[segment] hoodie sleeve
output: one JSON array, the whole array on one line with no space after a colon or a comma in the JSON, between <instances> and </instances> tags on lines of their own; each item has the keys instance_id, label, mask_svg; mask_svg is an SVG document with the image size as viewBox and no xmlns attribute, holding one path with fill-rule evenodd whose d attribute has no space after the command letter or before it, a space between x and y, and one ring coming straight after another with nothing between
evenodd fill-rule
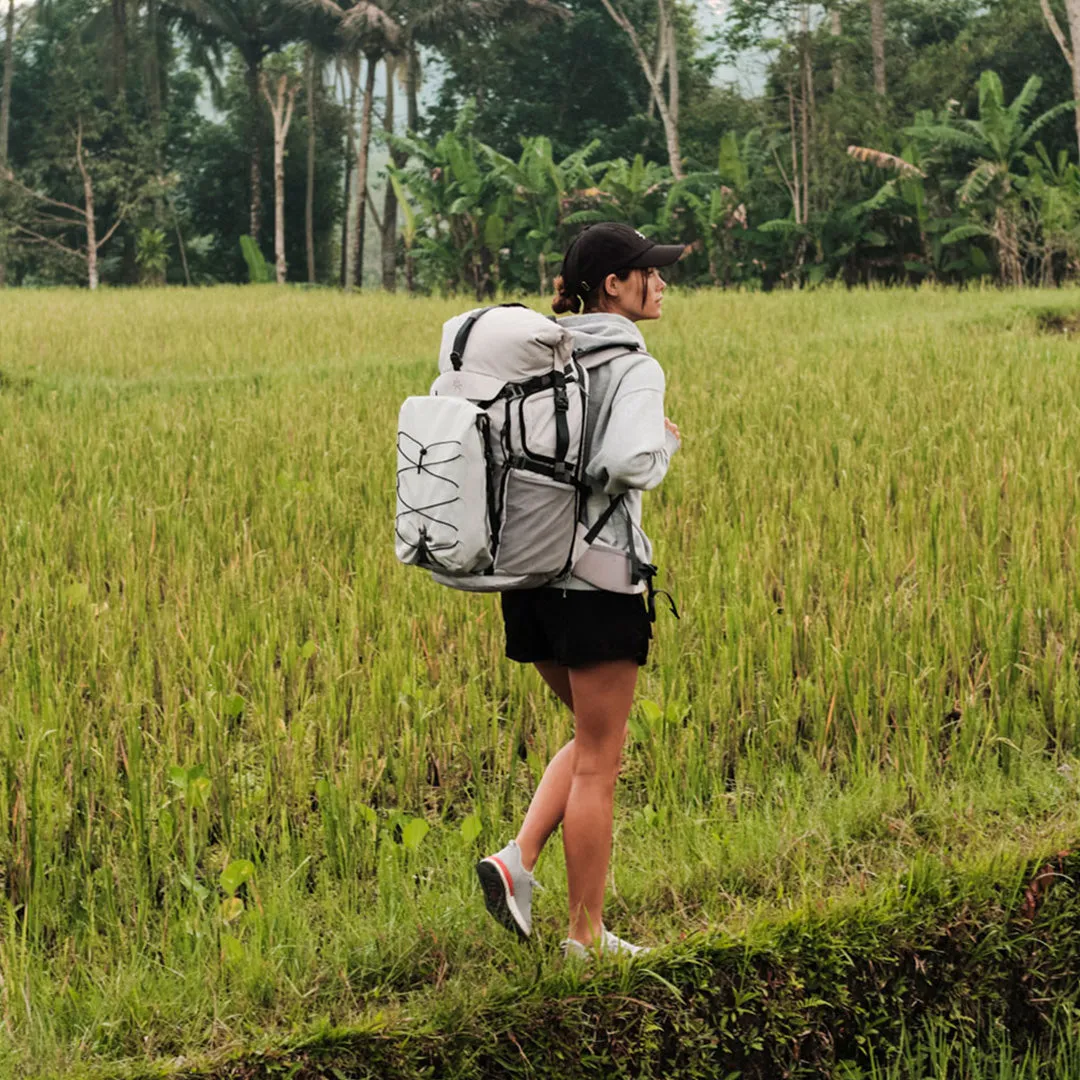
<instances>
[{"instance_id":1,"label":"hoodie sleeve","mask_svg":"<svg viewBox=\"0 0 1080 1080\"><path fill-rule=\"evenodd\" d=\"M679 446L679 441L664 425L664 400L665 378L659 363L650 357L643 357L642 362L629 369L620 381L614 393L606 427L600 433L586 471L602 484L607 495L617 495L629 489L649 490L657 486L665 476L672 455Z\"/></svg>"}]
</instances>

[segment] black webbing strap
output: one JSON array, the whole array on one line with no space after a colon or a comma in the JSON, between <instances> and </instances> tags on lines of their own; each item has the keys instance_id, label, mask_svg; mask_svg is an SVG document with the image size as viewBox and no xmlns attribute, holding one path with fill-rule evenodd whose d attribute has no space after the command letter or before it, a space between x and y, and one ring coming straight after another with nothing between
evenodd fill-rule
<instances>
[{"instance_id":1,"label":"black webbing strap","mask_svg":"<svg viewBox=\"0 0 1080 1080\"><path fill-rule=\"evenodd\" d=\"M621 494L611 498L609 505L593 525L587 532L584 538L585 543L592 544L596 539L615 511L617 507L625 497Z\"/></svg>"},{"instance_id":2,"label":"black webbing strap","mask_svg":"<svg viewBox=\"0 0 1080 1080\"><path fill-rule=\"evenodd\" d=\"M654 564L641 562L638 557L634 540L632 520L628 506L626 512L627 534L631 567L631 584L635 585L644 581L647 587L647 609L649 621L655 623L656 615L655 599L657 595L665 596L676 619L681 619L673 598L668 591L655 589L654 579L659 569Z\"/></svg>"},{"instance_id":3,"label":"black webbing strap","mask_svg":"<svg viewBox=\"0 0 1080 1080\"><path fill-rule=\"evenodd\" d=\"M566 380L563 372L557 370L553 372L554 388L554 404L556 427L556 444L555 451L556 467L565 470L566 457L569 449L570 437L568 421L569 400L566 387Z\"/></svg>"},{"instance_id":4,"label":"black webbing strap","mask_svg":"<svg viewBox=\"0 0 1080 1080\"><path fill-rule=\"evenodd\" d=\"M483 314L496 308L521 307L526 305L514 302L486 307L475 312L468 317L458 331L450 355L450 359L452 366L455 371L461 370L462 364L462 358L468 339L475 324Z\"/></svg>"},{"instance_id":5,"label":"black webbing strap","mask_svg":"<svg viewBox=\"0 0 1080 1080\"><path fill-rule=\"evenodd\" d=\"M587 484L579 479L562 463L557 463L553 466L534 461L523 456L513 456L507 459L507 463L510 467L538 474L557 481L570 485L587 496L591 490Z\"/></svg>"},{"instance_id":6,"label":"black webbing strap","mask_svg":"<svg viewBox=\"0 0 1080 1080\"><path fill-rule=\"evenodd\" d=\"M621 348L627 351L611 359L617 359L624 355L629 355L640 351L640 345L630 342L617 342L615 343L602 343L574 350L573 358L579 361L586 357L596 353Z\"/></svg>"}]
</instances>

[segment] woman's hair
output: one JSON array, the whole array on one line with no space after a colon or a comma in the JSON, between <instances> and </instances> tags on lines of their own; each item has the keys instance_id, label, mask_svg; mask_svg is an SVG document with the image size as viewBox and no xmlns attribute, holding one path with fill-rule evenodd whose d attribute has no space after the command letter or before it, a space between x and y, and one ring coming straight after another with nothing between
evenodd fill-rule
<instances>
[{"instance_id":1,"label":"woman's hair","mask_svg":"<svg viewBox=\"0 0 1080 1080\"><path fill-rule=\"evenodd\" d=\"M604 297L603 282L586 291L567 285L562 275L555 277L554 286L556 295L552 301L552 309L557 315L569 312L575 314L583 311L589 313L603 310L602 303ZM619 281L626 281L634 271L630 269L615 272ZM643 283L643 304L648 294L648 281L646 277Z\"/></svg>"}]
</instances>

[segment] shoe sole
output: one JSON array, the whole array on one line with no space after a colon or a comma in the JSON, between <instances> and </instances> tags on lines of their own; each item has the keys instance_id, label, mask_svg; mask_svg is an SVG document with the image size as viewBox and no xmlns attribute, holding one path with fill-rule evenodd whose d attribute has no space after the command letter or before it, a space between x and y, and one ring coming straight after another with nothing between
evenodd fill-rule
<instances>
[{"instance_id":1,"label":"shoe sole","mask_svg":"<svg viewBox=\"0 0 1080 1080\"><path fill-rule=\"evenodd\" d=\"M481 860L476 865L476 871L479 878L487 910L501 925L513 932L522 940L528 940L529 932L524 928L521 913L515 900L507 874L497 861L489 857Z\"/></svg>"}]
</instances>

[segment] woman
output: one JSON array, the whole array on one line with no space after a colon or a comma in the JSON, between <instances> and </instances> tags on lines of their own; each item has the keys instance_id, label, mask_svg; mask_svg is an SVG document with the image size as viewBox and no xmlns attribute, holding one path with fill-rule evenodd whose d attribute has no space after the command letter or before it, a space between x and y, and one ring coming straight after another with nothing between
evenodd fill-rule
<instances>
[{"instance_id":1,"label":"woman","mask_svg":"<svg viewBox=\"0 0 1080 1080\"><path fill-rule=\"evenodd\" d=\"M602 919L605 882L611 853L614 790L639 668L647 659L652 622L651 545L640 527L641 492L659 485L680 442L678 428L664 415L664 371L648 353L636 323L661 318L665 284L658 270L681 257L683 246L655 244L628 226L607 222L586 228L567 249L552 306L556 314L575 313L560 322L574 333L576 354L590 373L585 462L589 492L582 525L600 528L589 554L575 563L573 573L544 588L502 593L508 659L532 664L574 715L575 735L548 764L516 839L476 865L488 909L499 922L525 939L531 932L532 869L549 835L562 823L569 891L570 923L563 954L582 956L593 950L635 955L643 950L605 930Z\"/></svg>"}]
</instances>

